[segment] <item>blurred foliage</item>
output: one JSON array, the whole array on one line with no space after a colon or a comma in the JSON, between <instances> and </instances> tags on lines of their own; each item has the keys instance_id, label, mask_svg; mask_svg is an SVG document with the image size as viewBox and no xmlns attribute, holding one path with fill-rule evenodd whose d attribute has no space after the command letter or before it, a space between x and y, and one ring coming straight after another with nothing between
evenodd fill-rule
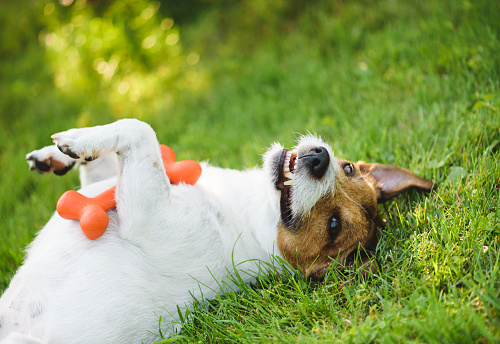
<instances>
[{"instance_id":1,"label":"blurred foliage","mask_svg":"<svg viewBox=\"0 0 500 344\"><path fill-rule=\"evenodd\" d=\"M491 70L485 61L495 60L500 63L500 58L492 53L499 30L493 23L498 4L459 2L449 2L444 5L424 4L417 1L407 5L387 0L372 5L365 1L357 1L348 5L341 1L318 1L210 0L164 1L131 0L115 1L59 0L23 0L19 3L4 2L1 18L5 28L19 27L19 30L1 30L0 55L5 62L16 59L19 54L31 54L32 58L23 59L24 66L17 70L21 77L6 94L17 91L19 100L40 92L43 82L25 85L21 79L30 73L38 73L38 79L51 78L60 92L77 101L87 98L93 99L92 104L80 104L76 125L85 126L122 117L136 117L151 121L161 113L163 118L170 118L169 109L182 98L188 101L195 93L197 100L214 86L213 79L219 72L237 79L241 75L247 55L267 54L266 45L273 45L280 63L273 66L279 76L290 72L290 68L299 68L290 56L297 52L302 63L304 54L311 59L336 59L352 54L358 90L370 89L372 73L381 74L387 85L398 84L408 87L425 82L429 74L447 75L457 68L470 71L480 80L490 76ZM393 22L406 19L417 24L419 29L404 33L395 31L391 40L375 35L382 30L390 30ZM454 40L469 41L475 30L461 22L480 20L485 24L481 45L453 44ZM423 20L429 16L444 17L445 12L453 13L453 18L445 21ZM260 84L276 89L282 78L264 80ZM7 79L12 79L10 67L6 63L0 69ZM289 42L276 46L276 40L288 36ZM225 64L209 63L225 57ZM430 61L415 68L416 61ZM433 42L421 38L435 35ZM250 71L258 78L261 70ZM177 21L185 24L181 30ZM190 25L196 19L199 25ZM488 5L496 8L487 11Z\"/></svg>"},{"instance_id":2,"label":"blurred foliage","mask_svg":"<svg viewBox=\"0 0 500 344\"><path fill-rule=\"evenodd\" d=\"M199 63L201 50L207 51L211 43L228 41L231 46L233 36L238 38L242 51L248 51L260 37L279 27L284 28L291 25L286 19L296 18L305 5L300 1L244 1L240 3L228 0L153 1L141 0L105 1L70 0L50 1L23 0L19 3L3 3L5 11L0 16L6 28L19 27L20 31L3 30L1 36L0 55L4 61L15 60L19 54L32 54L32 58L23 60L28 64L24 70L16 70L23 77L27 69L36 74L39 79L52 78L54 84L61 92L71 98L93 98L93 102L103 108L107 108L113 117L136 117L147 120L172 107L181 93L200 92L207 89L210 84L210 78L206 70ZM205 12L217 13L217 18L211 17L212 25L208 31L203 44L192 44L196 49L185 49L177 21L189 23ZM101 115L94 116L91 104L82 106L75 125L84 126L100 122ZM18 99L38 93L43 82L25 86L20 79L15 87L20 93ZM9 74L9 67L4 65L3 73ZM136 108L144 108L144 113L137 113ZM112 120L107 113L106 120Z\"/></svg>"},{"instance_id":3,"label":"blurred foliage","mask_svg":"<svg viewBox=\"0 0 500 344\"><path fill-rule=\"evenodd\" d=\"M118 1L98 3L88 3L84 0L79 0L67 7L51 2L44 4L42 21L44 27L39 36L40 43L45 47L54 75L55 85L68 93L96 93L106 96L115 117L131 116L145 119L140 113L129 113L132 105L148 108L150 114L169 106L176 97L176 92L186 89L196 91L206 86L206 76L201 69L195 66L199 60L199 53L184 51L180 40L179 31L172 18L165 17L159 12L160 2L140 1ZM89 114L84 112L77 122L79 126L89 125Z\"/></svg>"}]
</instances>

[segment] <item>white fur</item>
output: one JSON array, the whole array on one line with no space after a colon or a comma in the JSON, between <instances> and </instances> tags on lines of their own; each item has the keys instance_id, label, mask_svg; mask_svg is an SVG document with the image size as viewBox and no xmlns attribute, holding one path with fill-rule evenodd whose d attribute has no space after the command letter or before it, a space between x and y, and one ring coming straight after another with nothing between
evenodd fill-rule
<instances>
[{"instance_id":1,"label":"white fur","mask_svg":"<svg viewBox=\"0 0 500 344\"><path fill-rule=\"evenodd\" d=\"M280 215L280 193L275 187L272 173L275 157L281 146L275 145L266 156L265 170L234 171L203 165L203 174L196 185L171 185L165 174L155 134L149 126L136 120L122 120L105 126L71 130L52 136L60 146L67 147L82 158L93 156L108 156L83 165L83 188L79 191L87 196L95 196L117 183L117 209L109 212L110 221L106 233L98 240L89 240L81 232L78 221L63 220L56 212L29 247L26 259L0 300L0 340L2 344L13 343L147 343L157 340L158 318L161 314L169 332L176 328L177 306L188 307L193 296L211 298L219 291L218 282L224 280L236 264L239 270L257 270L257 261L270 262L272 254L279 255L275 242ZM334 167L328 169L330 182L322 184L307 177L298 165L297 178L305 179L294 187L294 212L306 212L334 183ZM299 152L325 142L309 137L298 143ZM114 152L120 154L120 176L94 182L117 171ZM252 279L248 274L241 274L249 283ZM49 154L61 154L52 149Z\"/></svg>"},{"instance_id":2,"label":"white fur","mask_svg":"<svg viewBox=\"0 0 500 344\"><path fill-rule=\"evenodd\" d=\"M291 207L293 216L299 216L308 213L320 198L328 193L334 194L335 188L336 174L338 171L337 162L332 149L329 145L316 136L308 135L300 138L295 149L300 157L306 155L310 149L321 146L327 149L330 157L329 167L324 176L320 179L310 178L310 174L307 168L303 168L301 159L297 160L295 176L295 182L292 195L292 203Z\"/></svg>"}]
</instances>

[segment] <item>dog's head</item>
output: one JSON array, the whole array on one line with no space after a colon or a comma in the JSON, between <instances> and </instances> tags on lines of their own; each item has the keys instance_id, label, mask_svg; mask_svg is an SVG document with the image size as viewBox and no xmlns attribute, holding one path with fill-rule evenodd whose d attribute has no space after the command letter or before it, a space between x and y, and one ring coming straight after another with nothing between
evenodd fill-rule
<instances>
[{"instance_id":1,"label":"dog's head","mask_svg":"<svg viewBox=\"0 0 500 344\"><path fill-rule=\"evenodd\" d=\"M270 175L280 198L281 219L278 226L277 245L285 259L308 279L322 279L331 264L348 265L353 262L355 257L359 257L365 269L376 269L376 262L369 253L374 251L378 242L378 229L382 224L376 205L410 189L429 191L437 187L434 183L421 178L406 170L395 166L367 163L360 161L355 163L335 158L331 146L315 136L306 136L301 138L293 151L288 151L278 144L274 144L264 156L264 166Z\"/></svg>"}]
</instances>

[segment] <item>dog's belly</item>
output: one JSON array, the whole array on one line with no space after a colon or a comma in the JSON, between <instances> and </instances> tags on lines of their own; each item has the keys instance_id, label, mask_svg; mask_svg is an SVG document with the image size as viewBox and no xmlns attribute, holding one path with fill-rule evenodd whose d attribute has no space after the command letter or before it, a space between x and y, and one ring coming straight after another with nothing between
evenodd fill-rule
<instances>
[{"instance_id":1,"label":"dog's belly","mask_svg":"<svg viewBox=\"0 0 500 344\"><path fill-rule=\"evenodd\" d=\"M207 278L208 272L204 266L192 267L177 260L168 253L161 257L116 237L110 227L110 234L95 242L86 239L75 242L71 238L75 234L69 234L33 253L16 275L0 303L0 339L10 332L19 332L47 339L52 343L77 343L150 342L155 338L146 331L158 330L158 315L162 315L166 322L171 321L170 314L177 315L176 304L182 305L191 301L190 293L199 294L198 285L194 278L198 278L214 288L214 284ZM65 231L78 233L79 227L58 218L53 218L47 226L61 226L61 221L66 225ZM165 242L165 252L169 251L169 245ZM205 289L206 297L211 293ZM173 249L172 254L180 254Z\"/></svg>"},{"instance_id":2,"label":"dog's belly","mask_svg":"<svg viewBox=\"0 0 500 344\"><path fill-rule=\"evenodd\" d=\"M199 280L207 287L201 287L204 297L211 298L217 287L214 277L219 280L224 278L226 271L225 256L231 257L225 251L219 236L209 232L218 230L217 223L206 229L195 225L182 228L183 235L169 235L169 231L153 231L157 237L138 240L129 240L120 236L120 222L116 211L111 211L109 228L99 240L90 240L82 235L78 221L67 221L55 214L31 245L25 264L20 268L0 302L0 340L11 332L29 334L53 343L87 343L150 342L159 339L147 331L158 332L158 316L162 315L164 322L162 333L168 333L172 314L177 316L177 305L182 306L192 301L192 295L200 296ZM89 196L101 192L97 190L84 190Z\"/></svg>"},{"instance_id":3,"label":"dog's belly","mask_svg":"<svg viewBox=\"0 0 500 344\"><path fill-rule=\"evenodd\" d=\"M0 320L3 326L0 330L0 339L10 332L19 332L46 339L51 343L84 343L151 342L158 338L147 331L158 332L158 316L162 315L164 323L162 331L168 334L172 316L177 314L176 304L182 306L192 301L190 292L199 297L198 280L215 290L217 286L206 265L214 257L199 257L199 261L186 262L182 258L181 246L177 249L167 242L164 243L164 251L162 255L146 250L118 237L114 228L109 228L108 233L99 240L93 241L81 237L77 223L55 217L48 223L42 235L48 235L52 227L68 232L57 240L49 242L41 235L37 240L44 239L44 248L36 242L26 262L16 275L0 303ZM223 277L222 266L212 266L211 271L218 279ZM204 297L213 297L213 292L203 287ZM110 217L111 225L116 221L116 214ZM217 251L207 250L212 255Z\"/></svg>"}]
</instances>

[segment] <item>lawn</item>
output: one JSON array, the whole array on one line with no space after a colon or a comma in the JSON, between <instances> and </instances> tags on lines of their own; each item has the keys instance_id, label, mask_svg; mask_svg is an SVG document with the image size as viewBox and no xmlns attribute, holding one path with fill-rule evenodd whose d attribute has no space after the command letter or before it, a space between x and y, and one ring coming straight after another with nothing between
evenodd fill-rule
<instances>
[{"instance_id":1,"label":"lawn","mask_svg":"<svg viewBox=\"0 0 500 344\"><path fill-rule=\"evenodd\" d=\"M4 290L23 259L24 249L50 217L61 193L78 185L78 174L42 176L29 171L24 157L27 152L51 144L50 134L70 128L102 124L126 117L135 117L152 124L161 142L170 145L181 159L209 160L212 164L229 168L249 168L260 164L263 151L275 140L291 147L298 135L314 131L330 142L340 158L400 165L439 184L439 190L426 196L412 191L379 207L387 223L376 251L383 272L363 277L354 269L345 275L332 275L322 283L306 283L294 271L279 275L273 269L259 274L255 285L241 285L239 293L229 290L207 303L195 300L191 311L182 314L183 332L171 339L157 338L161 342L248 342L447 343L500 342L500 21L500 2L490 0L464 1L325 0L309 1L217 0L161 1L77 1L19 0L0 3L0 162L4 172L0 176L0 291Z\"/></svg>"}]
</instances>

